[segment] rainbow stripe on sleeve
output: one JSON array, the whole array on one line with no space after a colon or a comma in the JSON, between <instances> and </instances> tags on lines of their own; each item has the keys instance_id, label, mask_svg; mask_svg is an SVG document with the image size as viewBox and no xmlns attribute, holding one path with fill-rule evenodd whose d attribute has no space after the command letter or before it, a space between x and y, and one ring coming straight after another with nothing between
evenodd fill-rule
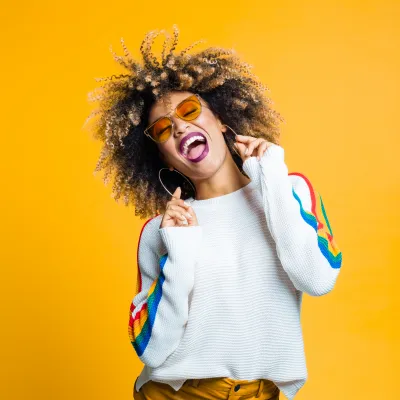
<instances>
[{"instance_id":1,"label":"rainbow stripe on sleeve","mask_svg":"<svg viewBox=\"0 0 400 400\"><path fill-rule=\"evenodd\" d=\"M168 255L166 254L159 258L160 272L159 276L154 281L148 290L147 301L142 306L139 312L136 313L135 318L131 317L136 308L132 300L130 305L128 329L128 334L132 345L139 356L143 355L151 336L152 328L154 324L157 309L162 296L162 287L165 277L162 271ZM137 269L136 296L142 289L142 278L139 266L139 245L137 251ZM142 227L139 238L139 244L145 227L152 219L157 217L159 214L147 220Z\"/></svg>"},{"instance_id":2,"label":"rainbow stripe on sleeve","mask_svg":"<svg viewBox=\"0 0 400 400\"><path fill-rule=\"evenodd\" d=\"M135 309L133 302L131 303L128 330L129 337L132 344L139 357L144 353L150 339L156 316L158 306L162 297L162 287L165 280L164 272L162 271L169 254L165 254L159 258L160 272L159 276L153 282L148 291L147 299L138 312L137 311L134 319L131 315Z\"/></svg>"},{"instance_id":3,"label":"rainbow stripe on sleeve","mask_svg":"<svg viewBox=\"0 0 400 400\"><path fill-rule=\"evenodd\" d=\"M294 173L289 173L289 175L296 175L301 177L307 183L310 193L312 205L311 208L311 212L304 209L300 198L297 194L294 189L292 189L293 195L300 205L300 212L305 222L314 228L317 234L318 241L318 245L322 253L329 263L332 268L340 268L342 263L342 253L339 249L334 239L333 234L325 209L321 195L315 190L307 177L300 173Z\"/></svg>"}]
</instances>

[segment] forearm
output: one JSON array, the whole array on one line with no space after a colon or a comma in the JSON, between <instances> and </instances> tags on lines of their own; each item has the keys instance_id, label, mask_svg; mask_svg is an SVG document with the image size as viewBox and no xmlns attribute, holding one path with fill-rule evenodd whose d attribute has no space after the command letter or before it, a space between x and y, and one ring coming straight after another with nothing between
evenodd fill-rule
<instances>
[{"instance_id":1,"label":"forearm","mask_svg":"<svg viewBox=\"0 0 400 400\"><path fill-rule=\"evenodd\" d=\"M296 192L292 183L295 178L289 176L287 167L283 158L283 149L279 147L268 148L259 162L254 158L247 160L246 167L247 171L254 176L258 174L263 206L268 226L275 241L277 253L283 267L297 289L314 296L322 295L329 292L333 288L340 269L342 258L341 253L333 238L329 227L321 217L322 213L316 211L317 207L323 207L322 200L317 193L313 192L316 198L309 197L309 188L298 178L299 184ZM311 203L314 199L314 209Z\"/></svg>"},{"instance_id":2,"label":"forearm","mask_svg":"<svg viewBox=\"0 0 400 400\"><path fill-rule=\"evenodd\" d=\"M188 299L194 284L194 271L197 253L201 240L201 227L172 227L160 229L159 232L165 242L168 252L160 257L158 261L160 273L148 290L143 290L133 299L129 324L129 335L133 346L142 362L152 367L156 367L162 364L165 360L178 346L188 319L189 306ZM142 262L147 263L143 255Z\"/></svg>"}]
</instances>

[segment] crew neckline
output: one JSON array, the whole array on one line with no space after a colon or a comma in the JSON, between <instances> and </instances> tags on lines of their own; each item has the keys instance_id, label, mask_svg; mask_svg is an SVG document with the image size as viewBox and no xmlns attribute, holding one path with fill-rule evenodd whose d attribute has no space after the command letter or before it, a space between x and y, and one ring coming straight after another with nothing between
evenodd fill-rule
<instances>
[{"instance_id":1,"label":"crew neckline","mask_svg":"<svg viewBox=\"0 0 400 400\"><path fill-rule=\"evenodd\" d=\"M199 200L195 200L191 197L185 200L192 206L204 206L220 204L225 204L229 202L233 201L239 197L243 194L251 191L254 187L256 183L254 180L252 180L244 186L232 192L219 196L207 199Z\"/></svg>"}]
</instances>

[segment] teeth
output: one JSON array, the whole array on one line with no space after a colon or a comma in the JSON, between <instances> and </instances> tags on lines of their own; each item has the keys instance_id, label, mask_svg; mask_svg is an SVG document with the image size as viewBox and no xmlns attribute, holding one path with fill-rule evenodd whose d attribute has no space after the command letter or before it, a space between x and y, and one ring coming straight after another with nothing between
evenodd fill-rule
<instances>
[{"instance_id":1,"label":"teeth","mask_svg":"<svg viewBox=\"0 0 400 400\"><path fill-rule=\"evenodd\" d=\"M192 137L185 142L183 149L183 153L186 157L188 149L188 148L190 144L197 140L204 142L206 141L204 137L202 136L197 135Z\"/></svg>"}]
</instances>

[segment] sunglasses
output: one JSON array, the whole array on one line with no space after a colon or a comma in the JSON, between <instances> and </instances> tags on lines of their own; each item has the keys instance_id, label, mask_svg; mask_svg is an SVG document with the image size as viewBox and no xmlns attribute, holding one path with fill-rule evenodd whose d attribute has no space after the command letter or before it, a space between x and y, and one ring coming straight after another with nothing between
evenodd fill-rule
<instances>
[{"instance_id":1,"label":"sunglasses","mask_svg":"<svg viewBox=\"0 0 400 400\"><path fill-rule=\"evenodd\" d=\"M175 115L179 118L186 121L191 121L195 119L200 115L203 106L209 108L205 105L201 103L199 95L195 94L189 96L177 105L174 111ZM158 143L162 143L166 141L171 135L174 128L174 124L172 120L169 116L163 116L155 121L144 130L145 134L154 141Z\"/></svg>"}]
</instances>

